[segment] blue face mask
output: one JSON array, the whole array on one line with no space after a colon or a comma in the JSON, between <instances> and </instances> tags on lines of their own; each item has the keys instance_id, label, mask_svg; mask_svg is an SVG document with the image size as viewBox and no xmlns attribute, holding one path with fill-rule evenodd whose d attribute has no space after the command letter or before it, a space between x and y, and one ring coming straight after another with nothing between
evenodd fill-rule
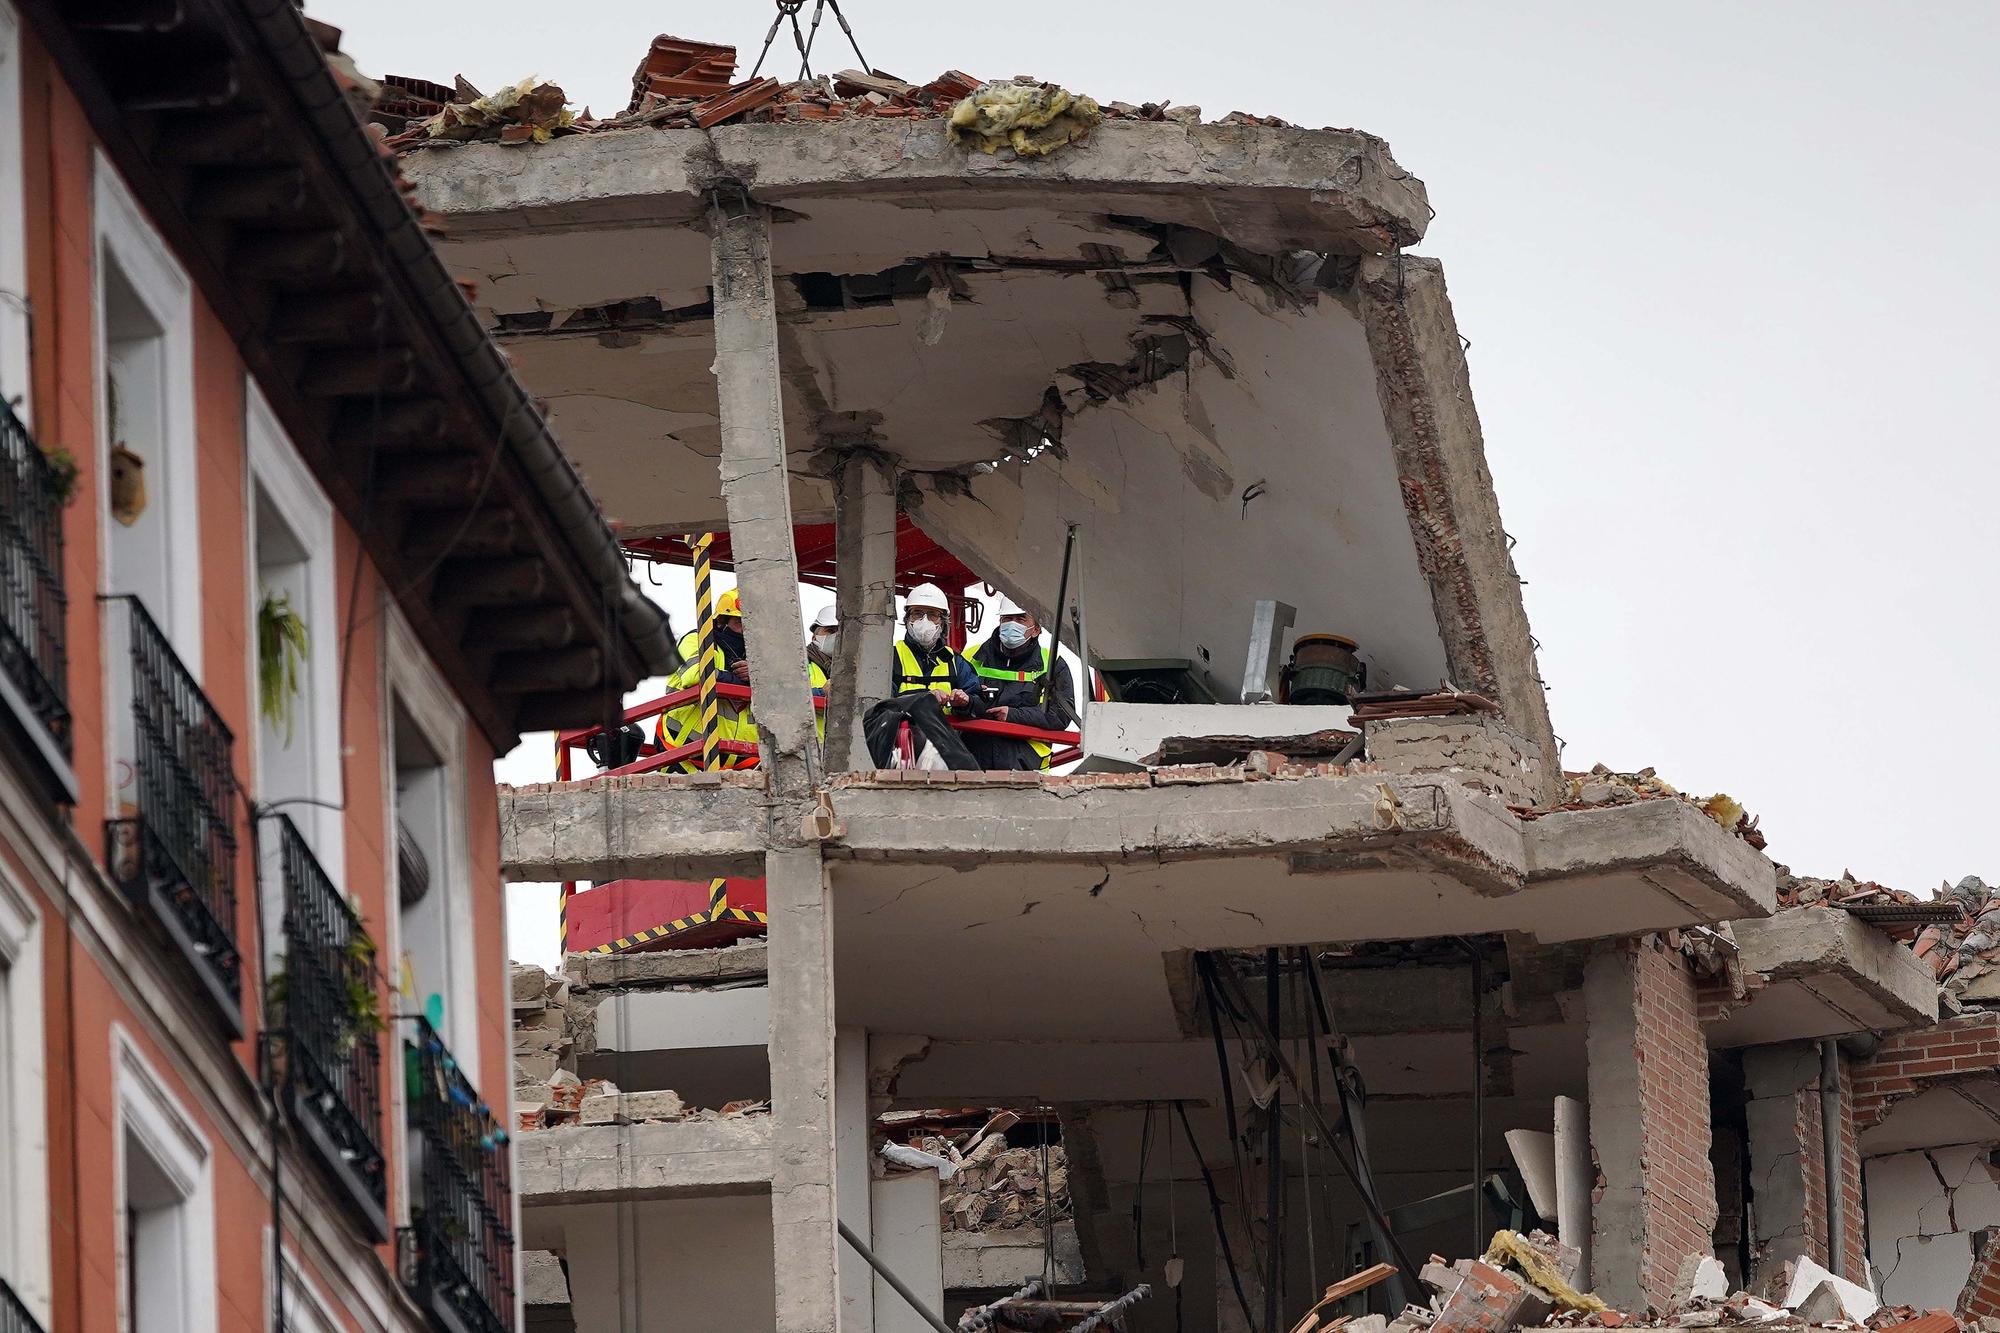
<instances>
[{"instance_id":1,"label":"blue face mask","mask_svg":"<svg viewBox=\"0 0 2000 1333\"><path fill-rule=\"evenodd\" d=\"M997 628L997 637L1002 647L1011 652L1020 649L1027 641L1028 635L1024 625L1013 622L1004 622Z\"/></svg>"}]
</instances>

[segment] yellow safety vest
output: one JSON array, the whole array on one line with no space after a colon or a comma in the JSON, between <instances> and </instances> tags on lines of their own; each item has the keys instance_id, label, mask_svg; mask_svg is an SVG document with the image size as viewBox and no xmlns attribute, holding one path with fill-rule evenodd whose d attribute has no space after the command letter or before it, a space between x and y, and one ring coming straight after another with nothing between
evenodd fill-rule
<instances>
[{"instance_id":1,"label":"yellow safety vest","mask_svg":"<svg viewBox=\"0 0 2000 1333\"><path fill-rule=\"evenodd\" d=\"M959 655L948 649L943 653L927 675L906 640L898 638L894 644L898 661L898 673L896 677L897 695L928 690L935 693L948 693L954 689L954 664Z\"/></svg>"},{"instance_id":2,"label":"yellow safety vest","mask_svg":"<svg viewBox=\"0 0 2000 1333\"><path fill-rule=\"evenodd\" d=\"M985 649L994 642L990 639L966 659L981 678L998 682L1022 683L1041 679L1050 669L1051 650L1046 646L1042 648L1039 661L1034 670L1022 671L988 666L983 657ZM1037 755L1042 768L1048 769L1053 748L1049 742L1032 739L1024 738Z\"/></svg>"},{"instance_id":3,"label":"yellow safety vest","mask_svg":"<svg viewBox=\"0 0 2000 1333\"><path fill-rule=\"evenodd\" d=\"M698 697L663 713L660 720L659 745L670 750L698 739L700 732L700 704ZM733 700L719 698L717 712L717 734L719 740L758 744L759 738L751 705ZM697 686L700 678L699 632L689 632L681 641L679 646L684 666L666 679L669 690L676 691ZM749 767L757 761L748 756L727 756L724 767ZM701 771L699 755L681 761L678 767L687 772ZM711 648L713 670L719 675L726 667L719 648Z\"/></svg>"},{"instance_id":4,"label":"yellow safety vest","mask_svg":"<svg viewBox=\"0 0 2000 1333\"><path fill-rule=\"evenodd\" d=\"M825 670L809 657L807 661L810 687L813 693L822 698L828 698L827 689L830 680ZM816 726L820 739L824 742L825 732L825 709L815 706L814 710Z\"/></svg>"}]
</instances>

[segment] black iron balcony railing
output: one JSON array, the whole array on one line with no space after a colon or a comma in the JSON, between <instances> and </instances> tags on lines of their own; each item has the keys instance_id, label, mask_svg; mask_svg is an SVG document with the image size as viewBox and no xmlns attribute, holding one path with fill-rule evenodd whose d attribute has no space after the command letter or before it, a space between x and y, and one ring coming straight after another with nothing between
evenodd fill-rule
<instances>
[{"instance_id":1,"label":"black iron balcony railing","mask_svg":"<svg viewBox=\"0 0 2000 1333\"><path fill-rule=\"evenodd\" d=\"M411 1231L406 1277L415 1296L446 1333L510 1333L514 1326L515 1268L508 1138L429 1023L417 1017L415 1040L406 1043L407 1111L412 1174Z\"/></svg>"},{"instance_id":2,"label":"black iron balcony railing","mask_svg":"<svg viewBox=\"0 0 2000 1333\"><path fill-rule=\"evenodd\" d=\"M39 1324L7 1283L0 1280L0 1333L44 1333Z\"/></svg>"},{"instance_id":3,"label":"black iron balcony railing","mask_svg":"<svg viewBox=\"0 0 2000 1333\"><path fill-rule=\"evenodd\" d=\"M113 876L138 906L149 913L179 949L215 1005L232 1036L241 1036L240 955L236 938L236 838L237 788L231 761L232 735L136 596L127 595L106 599L127 604L130 663L132 798L120 805L121 817L108 821L107 840Z\"/></svg>"},{"instance_id":4,"label":"black iron balcony railing","mask_svg":"<svg viewBox=\"0 0 2000 1333\"><path fill-rule=\"evenodd\" d=\"M284 1034L285 1088L289 1110L304 1139L357 1210L371 1241L388 1240L386 1161L381 1143L382 1109L379 1032L383 1026L374 965L374 947L356 914L331 882L289 817L276 815L277 848L284 889L285 970L273 980L274 1020Z\"/></svg>"},{"instance_id":5,"label":"black iron balcony railing","mask_svg":"<svg viewBox=\"0 0 2000 1333\"><path fill-rule=\"evenodd\" d=\"M63 578L63 483L55 469L6 401L0 399L0 677L45 734L47 746L66 768L71 755L71 721L67 698L66 603Z\"/></svg>"}]
</instances>

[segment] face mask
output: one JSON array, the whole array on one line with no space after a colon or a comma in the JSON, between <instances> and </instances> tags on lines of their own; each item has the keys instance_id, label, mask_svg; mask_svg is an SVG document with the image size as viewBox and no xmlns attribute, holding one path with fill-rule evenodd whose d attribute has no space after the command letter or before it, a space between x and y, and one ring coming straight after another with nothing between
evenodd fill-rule
<instances>
[{"instance_id":1,"label":"face mask","mask_svg":"<svg viewBox=\"0 0 2000 1333\"><path fill-rule=\"evenodd\" d=\"M821 652L830 656L835 652L839 639L838 631L813 635L813 643Z\"/></svg>"},{"instance_id":2,"label":"face mask","mask_svg":"<svg viewBox=\"0 0 2000 1333\"><path fill-rule=\"evenodd\" d=\"M1012 622L1004 622L997 628L997 637L1002 647L1011 652L1020 649L1027 641L1027 631L1024 625Z\"/></svg>"},{"instance_id":3,"label":"face mask","mask_svg":"<svg viewBox=\"0 0 2000 1333\"><path fill-rule=\"evenodd\" d=\"M908 623L907 636L920 647L928 649L936 644L942 632L942 625L933 620L919 620Z\"/></svg>"}]
</instances>

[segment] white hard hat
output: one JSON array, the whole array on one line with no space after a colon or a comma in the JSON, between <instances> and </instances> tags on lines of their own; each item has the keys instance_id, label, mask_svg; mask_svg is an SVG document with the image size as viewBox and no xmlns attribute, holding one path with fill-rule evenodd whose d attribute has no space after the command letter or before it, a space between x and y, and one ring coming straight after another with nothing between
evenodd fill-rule
<instances>
[{"instance_id":1,"label":"white hard hat","mask_svg":"<svg viewBox=\"0 0 2000 1333\"><path fill-rule=\"evenodd\" d=\"M948 599L942 590L933 584L925 583L913 588L906 598L906 609L924 607L941 612L949 612L950 608Z\"/></svg>"},{"instance_id":2,"label":"white hard hat","mask_svg":"<svg viewBox=\"0 0 2000 1333\"><path fill-rule=\"evenodd\" d=\"M812 628L837 628L840 624L836 605L829 604L817 612L812 622Z\"/></svg>"},{"instance_id":3,"label":"white hard hat","mask_svg":"<svg viewBox=\"0 0 2000 1333\"><path fill-rule=\"evenodd\" d=\"M1030 614L1027 610L1002 592L998 597L995 604L995 613L998 618Z\"/></svg>"}]
</instances>

